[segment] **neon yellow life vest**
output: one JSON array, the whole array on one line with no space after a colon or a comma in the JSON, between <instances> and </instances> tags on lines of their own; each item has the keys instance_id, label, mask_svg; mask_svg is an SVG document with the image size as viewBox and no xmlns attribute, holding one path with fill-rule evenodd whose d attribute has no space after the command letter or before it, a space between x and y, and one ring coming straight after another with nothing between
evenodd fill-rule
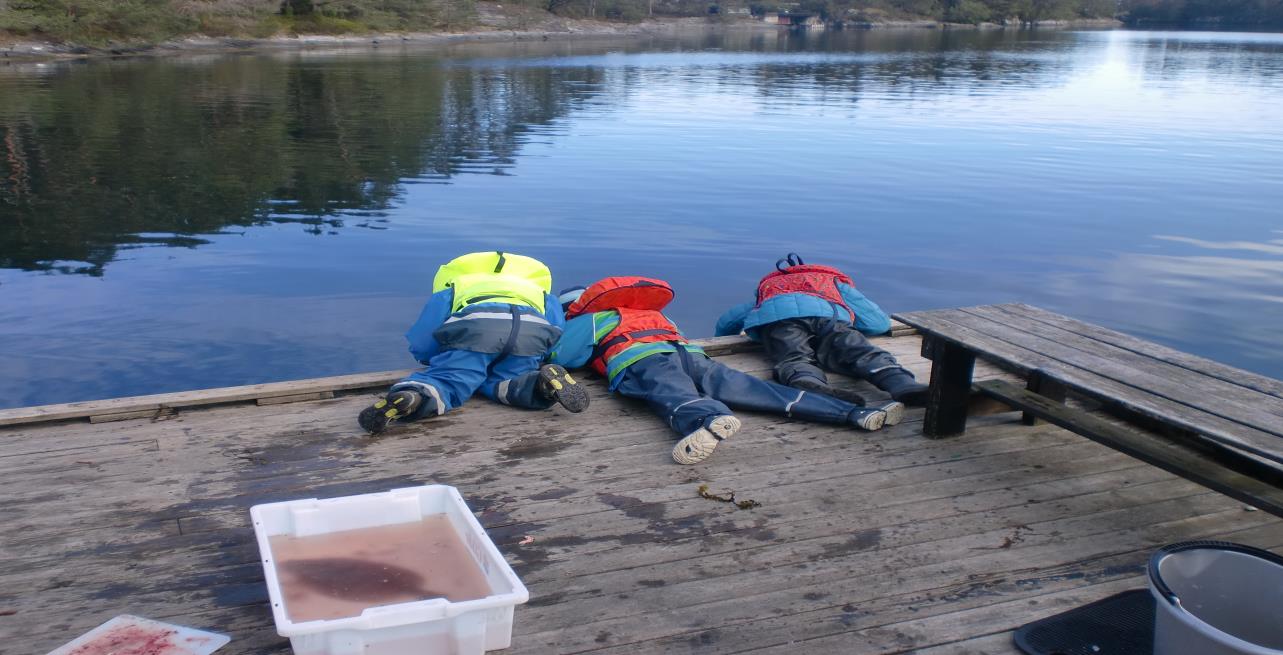
<instances>
[{"instance_id":1,"label":"neon yellow life vest","mask_svg":"<svg viewBox=\"0 0 1283 655\"><path fill-rule=\"evenodd\" d=\"M493 251L473 253L461 256L440 267L435 277L433 289L434 293L453 287L454 291L453 313L467 306L481 302L497 302L531 307L542 313L545 309L544 296L551 291L551 273L544 264L532 258L514 254Z\"/></svg>"}]
</instances>

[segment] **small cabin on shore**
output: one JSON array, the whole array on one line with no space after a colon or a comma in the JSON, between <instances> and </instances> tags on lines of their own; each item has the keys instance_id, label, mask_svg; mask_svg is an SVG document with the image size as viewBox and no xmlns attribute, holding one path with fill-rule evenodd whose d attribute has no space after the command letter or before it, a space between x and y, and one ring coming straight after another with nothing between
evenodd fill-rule
<instances>
[{"instance_id":1,"label":"small cabin on shore","mask_svg":"<svg viewBox=\"0 0 1283 655\"><path fill-rule=\"evenodd\" d=\"M823 28L825 24L818 14L781 12L770 12L763 15L763 21L769 24L774 24L783 27L816 28Z\"/></svg>"}]
</instances>

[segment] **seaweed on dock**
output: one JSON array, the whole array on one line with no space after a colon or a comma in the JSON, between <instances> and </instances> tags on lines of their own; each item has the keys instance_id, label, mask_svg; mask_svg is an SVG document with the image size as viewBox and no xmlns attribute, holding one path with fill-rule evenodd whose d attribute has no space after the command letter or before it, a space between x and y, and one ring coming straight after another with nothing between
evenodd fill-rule
<instances>
[{"instance_id":1,"label":"seaweed on dock","mask_svg":"<svg viewBox=\"0 0 1283 655\"><path fill-rule=\"evenodd\" d=\"M720 502L732 503L740 509L750 509L763 506L759 502L750 499L748 500L736 501L734 492L724 495L710 493L708 484L701 484L698 488L697 492L699 497Z\"/></svg>"}]
</instances>

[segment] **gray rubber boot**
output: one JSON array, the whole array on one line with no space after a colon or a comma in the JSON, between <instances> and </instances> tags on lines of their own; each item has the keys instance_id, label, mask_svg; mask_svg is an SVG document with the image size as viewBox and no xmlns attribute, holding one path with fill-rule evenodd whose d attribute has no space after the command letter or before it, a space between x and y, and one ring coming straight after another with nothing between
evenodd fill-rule
<instances>
[{"instance_id":1,"label":"gray rubber boot","mask_svg":"<svg viewBox=\"0 0 1283 655\"><path fill-rule=\"evenodd\" d=\"M852 411L849 417L850 422L854 425L868 431L875 431L881 429L885 423L887 418L887 413L879 409L861 408Z\"/></svg>"},{"instance_id":2,"label":"gray rubber boot","mask_svg":"<svg viewBox=\"0 0 1283 655\"><path fill-rule=\"evenodd\" d=\"M927 402L929 387L925 384L919 383L912 374L901 367L878 372L869 381L890 395L895 400L910 406L924 406Z\"/></svg>"}]
</instances>

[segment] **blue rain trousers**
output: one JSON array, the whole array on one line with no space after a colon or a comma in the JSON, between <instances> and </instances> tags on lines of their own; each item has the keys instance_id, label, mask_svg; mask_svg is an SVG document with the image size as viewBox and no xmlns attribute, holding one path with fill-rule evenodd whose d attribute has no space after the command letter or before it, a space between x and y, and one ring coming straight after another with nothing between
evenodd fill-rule
<instances>
[{"instance_id":1,"label":"blue rain trousers","mask_svg":"<svg viewBox=\"0 0 1283 655\"><path fill-rule=\"evenodd\" d=\"M457 408L478 391L489 398L504 404L530 409L546 409L555 402L538 391L539 370L543 358L539 356L503 356L499 353L486 353L464 350L444 350L431 357L426 369L416 372L392 386L392 391L407 389L416 391L435 401L435 411L430 403L426 403L410 420L422 418L432 413L442 414Z\"/></svg>"},{"instance_id":2,"label":"blue rain trousers","mask_svg":"<svg viewBox=\"0 0 1283 655\"><path fill-rule=\"evenodd\" d=\"M684 436L704 427L715 417L731 414L733 409L768 413L817 422L836 424L857 424L853 414L865 408L825 395L803 391L760 379L718 363L701 354L693 354L682 349L677 352L654 354L632 364L621 373L616 391L627 397L643 400L679 434Z\"/></svg>"}]
</instances>

